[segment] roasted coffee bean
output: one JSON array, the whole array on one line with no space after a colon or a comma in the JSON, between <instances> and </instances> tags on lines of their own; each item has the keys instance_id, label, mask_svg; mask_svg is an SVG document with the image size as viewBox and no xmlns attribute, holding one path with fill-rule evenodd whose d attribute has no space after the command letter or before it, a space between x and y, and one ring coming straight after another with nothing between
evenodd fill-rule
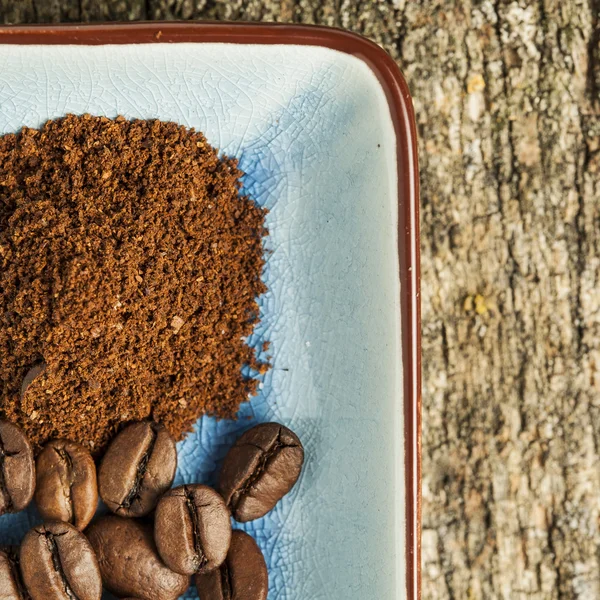
<instances>
[{"instance_id":1,"label":"roasted coffee bean","mask_svg":"<svg viewBox=\"0 0 600 600\"><path fill-rule=\"evenodd\" d=\"M35 501L43 519L68 522L81 531L88 525L95 513L98 504L97 477L95 463L88 450L77 443L65 440L54 440L46 445L36 459L36 482Z\"/></svg>"},{"instance_id":2,"label":"roasted coffee bean","mask_svg":"<svg viewBox=\"0 0 600 600\"><path fill-rule=\"evenodd\" d=\"M261 517L273 509L279 500L291 490L300 475L304 458L304 452L301 442L291 430L277 423L268 423L258 425L244 433L226 455L220 475L219 488L235 519L240 522L247 522Z\"/></svg>"},{"instance_id":3,"label":"roasted coffee bean","mask_svg":"<svg viewBox=\"0 0 600 600\"><path fill-rule=\"evenodd\" d=\"M33 600L100 600L102 592L102 583L98 564L94 551L85 536L69 523L50 521L34 527L26 534L21 546L20 555L21 569L25 585Z\"/></svg>"},{"instance_id":4,"label":"roasted coffee bean","mask_svg":"<svg viewBox=\"0 0 600 600\"><path fill-rule=\"evenodd\" d=\"M86 532L91 543L97 553L104 586L114 594L120 597L134 597L143 600L175 600L186 591L189 584L189 577L174 572L167 567L159 557L153 537L152 526L135 520L112 516L107 516L93 523Z\"/></svg>"},{"instance_id":5,"label":"roasted coffee bean","mask_svg":"<svg viewBox=\"0 0 600 600\"><path fill-rule=\"evenodd\" d=\"M100 496L111 511L121 516L138 517L146 515L154 509L161 495L169 489L173 481L177 465L177 454L174 440L163 426L149 421L144 421L130 425L120 432L111 443L100 465L98 482Z\"/></svg>"},{"instance_id":6,"label":"roasted coffee bean","mask_svg":"<svg viewBox=\"0 0 600 600\"><path fill-rule=\"evenodd\" d=\"M28 370L23 379L21 385L21 401L24 400L26 395L29 388L37 378L44 374L46 370L47 366L43 361L34 365Z\"/></svg>"},{"instance_id":7,"label":"roasted coffee bean","mask_svg":"<svg viewBox=\"0 0 600 600\"><path fill-rule=\"evenodd\" d=\"M154 535L159 554L167 566L176 572L188 575L208 572L216 568L225 560L231 539L231 530L230 513L222 497L212 488L202 485L185 485L171 490L162 497L157 506L155 516Z\"/></svg>"},{"instance_id":8,"label":"roasted coffee bean","mask_svg":"<svg viewBox=\"0 0 600 600\"><path fill-rule=\"evenodd\" d=\"M0 421L0 515L7 513L17 512L25 508L30 502L33 496L35 487L35 466L32 448L27 438L20 428L8 421Z\"/></svg>"},{"instance_id":9,"label":"roasted coffee bean","mask_svg":"<svg viewBox=\"0 0 600 600\"><path fill-rule=\"evenodd\" d=\"M0 600L31 600L23 582L20 570L19 557L19 548L16 546L0 547Z\"/></svg>"},{"instance_id":10,"label":"roasted coffee bean","mask_svg":"<svg viewBox=\"0 0 600 600\"><path fill-rule=\"evenodd\" d=\"M252 537L244 532L237 530L232 533L231 545L225 561L220 568L207 574L196 576L195 580L199 596L203 600L266 600L268 592L268 574L266 564L262 552Z\"/></svg>"}]
</instances>

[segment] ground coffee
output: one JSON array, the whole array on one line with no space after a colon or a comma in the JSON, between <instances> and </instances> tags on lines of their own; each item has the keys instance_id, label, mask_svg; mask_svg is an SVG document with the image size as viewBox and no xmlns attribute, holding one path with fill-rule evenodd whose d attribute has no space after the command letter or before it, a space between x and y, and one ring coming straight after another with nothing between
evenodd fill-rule
<instances>
[{"instance_id":1,"label":"ground coffee","mask_svg":"<svg viewBox=\"0 0 600 600\"><path fill-rule=\"evenodd\" d=\"M201 134L172 123L71 115L45 124L41 130L27 129L0 138L0 416L22 426L36 447L55 437L81 442L98 454L122 422L152 418L163 423L178 440L202 412L229 418L257 387L257 380L241 376L242 365L265 370L242 339L250 334L259 317L256 299L266 288L261 280L265 212L239 193L240 173L234 160L220 157Z\"/></svg>"}]
</instances>

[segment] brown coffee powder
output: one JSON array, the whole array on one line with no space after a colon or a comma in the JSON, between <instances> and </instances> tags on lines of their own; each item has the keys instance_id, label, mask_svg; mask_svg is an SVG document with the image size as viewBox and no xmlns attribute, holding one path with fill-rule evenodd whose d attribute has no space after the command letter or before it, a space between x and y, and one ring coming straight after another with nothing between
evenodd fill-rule
<instances>
[{"instance_id":1,"label":"brown coffee powder","mask_svg":"<svg viewBox=\"0 0 600 600\"><path fill-rule=\"evenodd\" d=\"M243 338L251 333L259 317L256 299L266 289L261 279L265 212L239 193L241 174L234 159L220 158L202 134L173 123L71 115L45 124L40 131L27 128L0 138L0 417L21 424L37 447L51 438L62 437L83 443L98 453L123 422L150 417L163 422L175 437L180 438L203 412L233 418L240 404L257 391L258 380L241 376L244 364L258 371L265 370ZM32 367L44 365L25 389L21 394L22 381Z\"/></svg>"}]
</instances>

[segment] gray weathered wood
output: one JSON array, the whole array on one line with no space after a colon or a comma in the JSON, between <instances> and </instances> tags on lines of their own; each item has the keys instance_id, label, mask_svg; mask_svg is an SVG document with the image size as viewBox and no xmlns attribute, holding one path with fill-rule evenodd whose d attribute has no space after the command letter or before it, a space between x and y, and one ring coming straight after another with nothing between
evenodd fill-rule
<instances>
[{"instance_id":1,"label":"gray weathered wood","mask_svg":"<svg viewBox=\"0 0 600 600\"><path fill-rule=\"evenodd\" d=\"M119 21L138 20L147 18L147 2L144 0L79 0L81 21ZM39 4L43 0L37 0Z\"/></svg>"},{"instance_id":2,"label":"gray weathered wood","mask_svg":"<svg viewBox=\"0 0 600 600\"><path fill-rule=\"evenodd\" d=\"M33 0L23 0L20 2L14 2L11 0L0 0L0 16L3 23L11 24L16 23L27 23L35 21L36 13L34 9Z\"/></svg>"},{"instance_id":3,"label":"gray weathered wood","mask_svg":"<svg viewBox=\"0 0 600 600\"><path fill-rule=\"evenodd\" d=\"M201 18L293 21L344 26L379 41L398 61L412 86L421 140L422 200L422 272L424 387L423 438L423 597L428 600L600 599L600 33L598 0L246 0L152 0L144 1L0 0L0 23L82 19Z\"/></svg>"}]
</instances>

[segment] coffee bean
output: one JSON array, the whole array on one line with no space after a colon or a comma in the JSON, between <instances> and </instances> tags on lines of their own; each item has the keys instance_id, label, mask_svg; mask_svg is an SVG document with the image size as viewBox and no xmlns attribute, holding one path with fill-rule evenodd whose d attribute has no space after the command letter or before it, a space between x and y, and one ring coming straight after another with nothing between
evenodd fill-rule
<instances>
[{"instance_id":1,"label":"coffee bean","mask_svg":"<svg viewBox=\"0 0 600 600\"><path fill-rule=\"evenodd\" d=\"M100 600L102 592L102 583L98 563L92 547L84 535L68 523L50 521L33 528L27 533L21 545L20 560L23 580L33 600Z\"/></svg>"},{"instance_id":2,"label":"coffee bean","mask_svg":"<svg viewBox=\"0 0 600 600\"><path fill-rule=\"evenodd\" d=\"M36 459L36 483L35 500L42 519L68 522L81 531L88 525L95 513L98 501L96 466L89 451L78 443L65 440L54 440L47 444Z\"/></svg>"},{"instance_id":3,"label":"coffee bean","mask_svg":"<svg viewBox=\"0 0 600 600\"><path fill-rule=\"evenodd\" d=\"M0 420L0 515L7 513L17 512L25 508L30 502L33 496L35 487L35 467L32 448L27 438L20 428L9 422Z\"/></svg>"},{"instance_id":4,"label":"coffee bean","mask_svg":"<svg viewBox=\"0 0 600 600\"><path fill-rule=\"evenodd\" d=\"M231 539L231 530L230 513L221 496L212 488L202 485L185 485L171 490L162 497L156 508L154 531L156 543L160 556L168 567L177 572L188 575L208 572L216 568L225 560Z\"/></svg>"},{"instance_id":5,"label":"coffee bean","mask_svg":"<svg viewBox=\"0 0 600 600\"><path fill-rule=\"evenodd\" d=\"M152 534L152 526L135 520L113 516L107 516L91 524L86 533L97 554L104 584L107 589L119 597L133 597L143 600L175 600L186 591L189 584L189 577L173 572L160 560Z\"/></svg>"},{"instance_id":6,"label":"coffee bean","mask_svg":"<svg viewBox=\"0 0 600 600\"><path fill-rule=\"evenodd\" d=\"M277 423L268 423L258 425L243 434L226 455L220 475L219 488L235 519L240 522L247 522L261 517L273 509L279 500L292 489L300 474L304 458L304 452L301 442L291 430Z\"/></svg>"},{"instance_id":7,"label":"coffee bean","mask_svg":"<svg viewBox=\"0 0 600 600\"><path fill-rule=\"evenodd\" d=\"M122 430L111 443L100 465L98 482L100 496L111 511L121 516L138 517L148 514L154 509L161 495L169 489L173 481L177 465L177 454L174 440L162 425L147 421L143 421L131 425Z\"/></svg>"},{"instance_id":8,"label":"coffee bean","mask_svg":"<svg viewBox=\"0 0 600 600\"><path fill-rule=\"evenodd\" d=\"M28 389L33 383L36 379L45 373L47 366L43 361L34 365L28 370L23 379L21 385L21 402L25 399Z\"/></svg>"},{"instance_id":9,"label":"coffee bean","mask_svg":"<svg viewBox=\"0 0 600 600\"><path fill-rule=\"evenodd\" d=\"M19 557L19 548L15 546L9 546L0 548L0 600L31 600L23 582L20 570Z\"/></svg>"},{"instance_id":10,"label":"coffee bean","mask_svg":"<svg viewBox=\"0 0 600 600\"><path fill-rule=\"evenodd\" d=\"M266 600L268 592L268 574L266 564L262 552L252 537L244 532L237 530L232 533L231 545L225 561L219 569L203 575L196 575L195 580L200 600Z\"/></svg>"}]
</instances>

